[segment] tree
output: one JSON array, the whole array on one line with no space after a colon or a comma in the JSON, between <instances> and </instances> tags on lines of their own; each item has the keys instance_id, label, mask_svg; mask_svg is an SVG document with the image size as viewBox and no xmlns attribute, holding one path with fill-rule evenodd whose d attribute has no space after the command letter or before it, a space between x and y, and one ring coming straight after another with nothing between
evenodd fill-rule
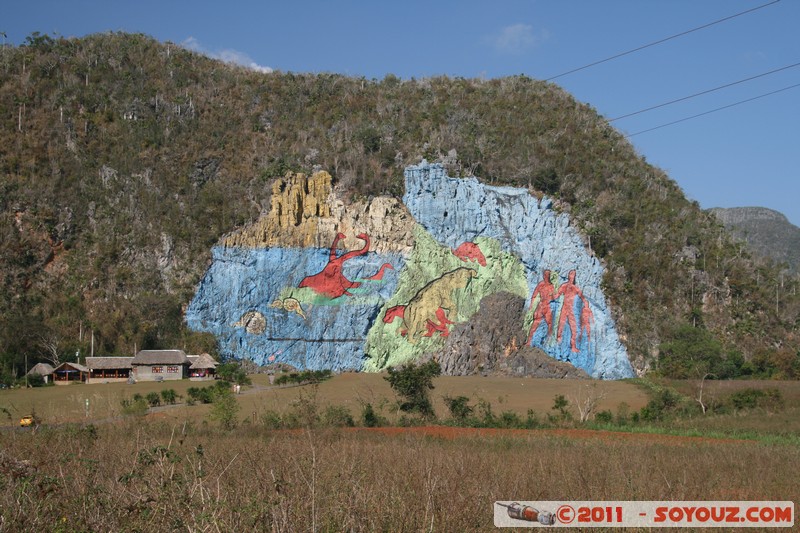
<instances>
[{"instance_id":1,"label":"tree","mask_svg":"<svg viewBox=\"0 0 800 533\"><path fill-rule=\"evenodd\" d=\"M43 358L49 362L55 367L59 366L62 363L59 351L60 337L55 332L49 331L38 335L37 340L37 345L39 348Z\"/></svg>"},{"instance_id":2,"label":"tree","mask_svg":"<svg viewBox=\"0 0 800 533\"><path fill-rule=\"evenodd\" d=\"M216 370L217 376L222 380L240 385L251 385L251 380L245 371L238 362L231 361L218 366Z\"/></svg>"},{"instance_id":3,"label":"tree","mask_svg":"<svg viewBox=\"0 0 800 533\"><path fill-rule=\"evenodd\" d=\"M425 418L431 418L435 416L432 404L429 397L429 390L434 389L433 378L441 375L441 368L438 362L432 360L420 365L406 364L397 369L390 367L388 371L389 375L384 377L396 393L403 398L400 409L404 411L418 413Z\"/></svg>"},{"instance_id":4,"label":"tree","mask_svg":"<svg viewBox=\"0 0 800 533\"><path fill-rule=\"evenodd\" d=\"M604 399L607 394L605 390L599 390L596 382L589 384L582 384L578 386L575 394L573 400L579 412L580 420L581 423L586 422L597 407L600 401Z\"/></svg>"},{"instance_id":5,"label":"tree","mask_svg":"<svg viewBox=\"0 0 800 533\"><path fill-rule=\"evenodd\" d=\"M214 387L213 395L214 399L210 413L211 418L218 421L225 430L233 430L237 425L237 417L240 407L233 393L229 387Z\"/></svg>"}]
</instances>

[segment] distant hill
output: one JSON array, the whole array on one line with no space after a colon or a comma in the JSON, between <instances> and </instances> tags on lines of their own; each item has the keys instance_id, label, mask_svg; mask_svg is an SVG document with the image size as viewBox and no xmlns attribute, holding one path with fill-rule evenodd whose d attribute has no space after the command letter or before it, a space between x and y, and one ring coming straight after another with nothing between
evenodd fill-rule
<instances>
[{"instance_id":1,"label":"distant hill","mask_svg":"<svg viewBox=\"0 0 800 533\"><path fill-rule=\"evenodd\" d=\"M736 208L713 208L708 211L716 216L734 236L745 241L753 253L770 258L779 264L786 264L792 272L800 272L800 228L792 224L782 213L764 207L740 207Z\"/></svg>"},{"instance_id":2,"label":"distant hill","mask_svg":"<svg viewBox=\"0 0 800 533\"><path fill-rule=\"evenodd\" d=\"M777 269L753 260L712 215L703 211L661 170L649 164L606 119L555 84L522 76L487 80L442 77L404 80L390 74L380 80L326 73L252 72L143 35L104 33L71 40L34 33L20 47L4 46L0 63L0 377L19 374L24 365L55 354L130 354L135 350L179 347L194 353L217 351L218 338L187 328L185 313L213 259L211 250L226 235L251 225L271 209L281 192L278 180L289 173L327 171L343 212L379 196L401 199L406 191L404 170L424 160L442 163L451 178L474 176L483 184L519 187L538 198L547 196L580 238L585 253L603 263L602 292L634 369L640 374L659 367L664 355L685 357L694 342L674 343L703 331L705 345L758 363L755 372L784 364L790 376L800 342L798 277L781 278ZM784 291L776 306L776 287Z\"/></svg>"}]
</instances>

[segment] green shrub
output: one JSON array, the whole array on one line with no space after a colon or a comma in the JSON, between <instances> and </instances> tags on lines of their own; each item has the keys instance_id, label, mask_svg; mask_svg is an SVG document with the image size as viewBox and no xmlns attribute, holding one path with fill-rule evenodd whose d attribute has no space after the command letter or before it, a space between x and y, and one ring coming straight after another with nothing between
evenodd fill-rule
<instances>
[{"instance_id":1,"label":"green shrub","mask_svg":"<svg viewBox=\"0 0 800 533\"><path fill-rule=\"evenodd\" d=\"M189 398L188 404L192 405L196 402L207 404L213 402L213 396L212 392L215 387L191 387L186 391Z\"/></svg>"},{"instance_id":2,"label":"green shrub","mask_svg":"<svg viewBox=\"0 0 800 533\"><path fill-rule=\"evenodd\" d=\"M235 429L238 423L237 417L240 407L233 393L229 387L214 387L212 406L210 413L211 418L219 422L223 429L228 430Z\"/></svg>"},{"instance_id":3,"label":"green shrub","mask_svg":"<svg viewBox=\"0 0 800 533\"><path fill-rule=\"evenodd\" d=\"M131 399L125 398L121 399L122 412L124 415L135 416L144 416L148 411L148 404L142 395L137 393Z\"/></svg>"},{"instance_id":4,"label":"green shrub","mask_svg":"<svg viewBox=\"0 0 800 533\"><path fill-rule=\"evenodd\" d=\"M155 407L160 405L161 399L159 393L154 391L147 394L146 399L147 402L150 407Z\"/></svg>"},{"instance_id":5,"label":"green shrub","mask_svg":"<svg viewBox=\"0 0 800 533\"><path fill-rule=\"evenodd\" d=\"M362 422L365 427L379 427L388 424L385 418L376 413L371 403L366 403L362 409Z\"/></svg>"},{"instance_id":6,"label":"green shrub","mask_svg":"<svg viewBox=\"0 0 800 533\"><path fill-rule=\"evenodd\" d=\"M280 429L283 424L280 414L273 410L266 410L261 416L261 424L268 429Z\"/></svg>"},{"instance_id":7,"label":"green shrub","mask_svg":"<svg viewBox=\"0 0 800 533\"><path fill-rule=\"evenodd\" d=\"M348 409L343 406L329 405L324 410L321 417L321 421L323 425L331 427L353 427L355 423Z\"/></svg>"},{"instance_id":8,"label":"green shrub","mask_svg":"<svg viewBox=\"0 0 800 533\"><path fill-rule=\"evenodd\" d=\"M467 420L473 413L473 407L469 405L469 398L465 396L458 396L454 398L446 395L443 399L450 412L452 418L457 424L461 425L465 424Z\"/></svg>"},{"instance_id":9,"label":"green shrub","mask_svg":"<svg viewBox=\"0 0 800 533\"><path fill-rule=\"evenodd\" d=\"M178 398L179 397L174 389L167 389L161 391L161 397L165 404L171 404L169 405L175 404Z\"/></svg>"},{"instance_id":10,"label":"green shrub","mask_svg":"<svg viewBox=\"0 0 800 533\"><path fill-rule=\"evenodd\" d=\"M323 370L310 370L299 372L294 372L278 376L273 383L277 385L300 384L304 384L308 383L313 384L319 383L332 377L333 375L332 371L328 369Z\"/></svg>"},{"instance_id":11,"label":"green shrub","mask_svg":"<svg viewBox=\"0 0 800 533\"><path fill-rule=\"evenodd\" d=\"M785 405L784 399L780 390L774 388L764 389L747 388L731 394L730 401L733 407L738 410L747 409L761 408L773 411L782 410Z\"/></svg>"},{"instance_id":12,"label":"green shrub","mask_svg":"<svg viewBox=\"0 0 800 533\"><path fill-rule=\"evenodd\" d=\"M595 421L600 424L611 424L614 419L613 413L609 410L604 410L596 413L595 417Z\"/></svg>"},{"instance_id":13,"label":"green shrub","mask_svg":"<svg viewBox=\"0 0 800 533\"><path fill-rule=\"evenodd\" d=\"M664 388L659 390L655 393L654 397L649 400L647 405L640 410L640 419L647 422L660 421L676 413L681 403L682 397L676 392L670 389Z\"/></svg>"}]
</instances>

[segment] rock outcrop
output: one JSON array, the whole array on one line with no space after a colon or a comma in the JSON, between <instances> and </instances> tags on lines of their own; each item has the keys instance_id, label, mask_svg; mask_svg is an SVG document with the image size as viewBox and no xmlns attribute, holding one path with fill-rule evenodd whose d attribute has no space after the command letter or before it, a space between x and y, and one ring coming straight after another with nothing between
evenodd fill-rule
<instances>
[{"instance_id":1,"label":"rock outcrop","mask_svg":"<svg viewBox=\"0 0 800 533\"><path fill-rule=\"evenodd\" d=\"M755 254L769 258L779 264L786 264L791 271L800 273L800 228L794 225L781 213L770 209L759 207L741 207L737 208L713 208L708 211L716 216L735 237L746 242L749 249Z\"/></svg>"},{"instance_id":2,"label":"rock outcrop","mask_svg":"<svg viewBox=\"0 0 800 533\"><path fill-rule=\"evenodd\" d=\"M525 298L506 292L500 292L488 296L481 301L480 310L467 321L454 327L442 350L433 356L440 364L445 375L494 375L529 376L547 378L589 378L587 373L571 364L554 360L539 348L525 345L526 339L524 331L519 327L525 316Z\"/></svg>"},{"instance_id":3,"label":"rock outcrop","mask_svg":"<svg viewBox=\"0 0 800 533\"><path fill-rule=\"evenodd\" d=\"M415 222L403 204L394 198L382 197L346 204L333 193L330 173L320 171L309 177L301 173L289 174L273 183L270 211L262 216L254 223L225 236L221 242L222 246L247 248L292 247L302 248L315 247L326 248L340 232L347 236L342 245L347 248L355 248L359 243L356 235L365 233L371 236L374 244L372 250L378 252L391 251L408 252L412 246L412 229Z\"/></svg>"}]
</instances>

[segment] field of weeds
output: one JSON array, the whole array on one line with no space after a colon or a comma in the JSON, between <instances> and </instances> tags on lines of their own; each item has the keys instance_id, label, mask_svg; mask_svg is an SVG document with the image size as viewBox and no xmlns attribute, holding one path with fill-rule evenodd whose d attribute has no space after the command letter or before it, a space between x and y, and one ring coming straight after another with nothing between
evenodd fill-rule
<instances>
[{"instance_id":1,"label":"field of weeds","mask_svg":"<svg viewBox=\"0 0 800 533\"><path fill-rule=\"evenodd\" d=\"M796 481L796 465L800 463L800 447L733 440L715 440L662 435L621 439L617 433L576 430L483 430L467 428L351 428L304 430L269 430L248 424L229 432L187 421L183 423L128 421L100 426L71 425L27 431L0 431L0 531L482 531L491 530L494 500L800 500L800 486Z\"/></svg>"},{"instance_id":2,"label":"field of weeds","mask_svg":"<svg viewBox=\"0 0 800 533\"><path fill-rule=\"evenodd\" d=\"M800 382L709 382L703 385L707 413L702 413L697 403L698 383L637 380L618 382L485 378L436 378L431 397L435 413L431 419L401 413L397 396L382 375L344 374L318 384L279 388L269 386L266 376L253 376L253 384L236 396L223 384L228 402L190 403L191 387L213 387L217 385L188 382L64 386L0 391L5 427L0 430L0 531L483 531L492 529L494 500L799 500L795 468L800 462ZM134 396L158 395L173 388L179 402L125 415L122 404ZM15 429L19 415L35 410L44 420L38 428ZM461 417L447 400L463 396ZM589 399L595 401L589 417L582 417ZM220 408L232 417L219 418Z\"/></svg>"},{"instance_id":3,"label":"field of weeds","mask_svg":"<svg viewBox=\"0 0 800 533\"><path fill-rule=\"evenodd\" d=\"M187 406L187 390L192 387L209 387L212 383L183 380L167 382L142 382L131 385L122 383L55 386L0 391L0 407L7 410L7 414L0 412L0 425L11 426L18 424L19 417L35 412L45 424L59 424L67 422L96 423L121 416L121 401L138 393L144 395L173 388L181 398L177 405L169 408L151 410L160 417L178 421L187 418L202 420L207 416L210 406L206 405ZM441 399L445 396L468 395L474 404L481 400L492 404L497 411L509 410L524 416L529 408L541 413L550 409L555 395L561 394L569 397L588 382L571 380L485 377L470 376L466 377L438 377L431 395L437 413L444 417L448 411ZM397 398L384 378L385 374L343 373L321 383L315 388L314 397L321 407L330 405L341 406L356 417L367 402L392 417L392 404ZM269 387L267 375L251 375L254 384L237 397L242 416L258 419L267 411L282 413L292 408L301 394L311 395L310 387ZM645 405L648 399L647 394L634 384L621 381L592 382L603 394L600 408L615 409L622 402L636 410Z\"/></svg>"}]
</instances>

